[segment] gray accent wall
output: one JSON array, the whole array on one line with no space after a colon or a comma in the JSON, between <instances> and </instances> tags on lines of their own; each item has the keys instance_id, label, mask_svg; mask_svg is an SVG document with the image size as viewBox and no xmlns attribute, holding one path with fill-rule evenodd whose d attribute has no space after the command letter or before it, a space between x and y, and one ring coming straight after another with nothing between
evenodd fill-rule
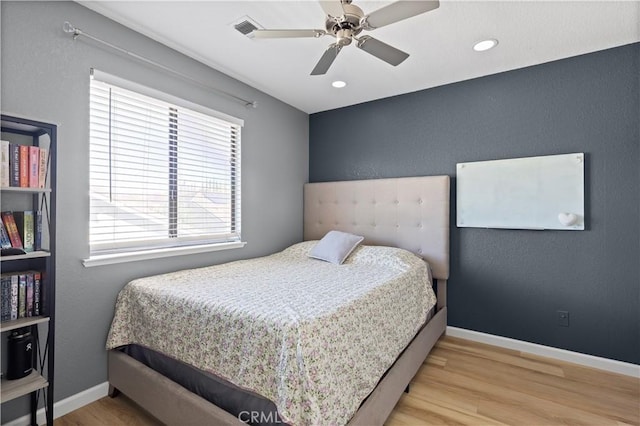
<instances>
[{"instance_id":1,"label":"gray accent wall","mask_svg":"<svg viewBox=\"0 0 640 426\"><path fill-rule=\"evenodd\" d=\"M452 175L451 246L451 272L448 289L449 325L636 364L640 363L640 321L639 317L640 261L639 207L640 203L640 43L603 51L349 107L310 115L310 182L443 174ZM565 153L586 152L585 185L586 231L541 231L455 228L455 181L456 163ZM570 312L570 327L557 326L557 310Z\"/></svg>"},{"instance_id":2,"label":"gray accent wall","mask_svg":"<svg viewBox=\"0 0 640 426\"><path fill-rule=\"evenodd\" d=\"M240 82L195 61L72 2L1 2L1 111L58 124L57 293L55 400L59 400L105 382L108 378L105 342L118 291L130 280L138 277L270 254L302 240L302 188L308 177L308 115ZM82 267L81 259L88 257L89 184L88 180L89 154L88 139L89 71L91 67L131 80L245 120L242 137L242 237L248 244L242 249L90 268ZM61 29L66 20L89 33L187 74L198 80L245 98L258 101L258 109L250 109L164 72L109 50L86 39L74 40ZM2 405L2 423L27 413L26 398Z\"/></svg>"}]
</instances>

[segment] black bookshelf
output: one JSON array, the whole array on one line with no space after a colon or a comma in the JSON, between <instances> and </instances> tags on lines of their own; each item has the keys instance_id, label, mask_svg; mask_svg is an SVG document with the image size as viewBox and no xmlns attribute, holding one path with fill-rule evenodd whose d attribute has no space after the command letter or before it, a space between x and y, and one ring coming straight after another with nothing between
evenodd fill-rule
<instances>
[{"instance_id":1,"label":"black bookshelf","mask_svg":"<svg viewBox=\"0 0 640 426\"><path fill-rule=\"evenodd\" d=\"M32 188L0 187L2 194L2 211L13 210L15 205L26 207L34 211L40 210L42 215L43 239L46 234L46 243L40 251L6 256L0 256L2 273L37 270L42 272L42 315L0 322L0 329L2 336L2 347L6 348L6 340L10 332L17 329L28 329L34 338L34 371L26 377L15 380L7 380L3 375L0 391L2 403L15 399L28 396L30 400L31 425L37 425L37 412L40 406L44 406L47 425L53 425L54 379L55 365L54 360L55 338L55 223L56 201L56 157L57 125L14 116L1 114L2 139L15 143L36 146L48 143L49 157L47 171L46 188Z\"/></svg>"}]
</instances>

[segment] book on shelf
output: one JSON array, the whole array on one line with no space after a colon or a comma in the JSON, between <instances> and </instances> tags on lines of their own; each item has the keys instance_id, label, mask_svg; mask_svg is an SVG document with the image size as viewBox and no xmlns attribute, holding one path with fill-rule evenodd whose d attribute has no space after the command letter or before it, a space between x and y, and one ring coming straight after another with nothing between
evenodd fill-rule
<instances>
[{"instance_id":1,"label":"book on shelf","mask_svg":"<svg viewBox=\"0 0 640 426\"><path fill-rule=\"evenodd\" d=\"M9 144L9 159L10 175L10 179L9 183L11 187L20 187L20 145L14 144Z\"/></svg>"},{"instance_id":2,"label":"book on shelf","mask_svg":"<svg viewBox=\"0 0 640 426\"><path fill-rule=\"evenodd\" d=\"M49 157L49 149L36 146L13 144L7 141L1 141L0 152L0 187L19 187L42 188L46 188L46 181Z\"/></svg>"},{"instance_id":3,"label":"book on shelf","mask_svg":"<svg viewBox=\"0 0 640 426\"><path fill-rule=\"evenodd\" d=\"M0 318L3 322L4 321L43 315L43 305L42 272L38 271L25 271L21 272L5 273L0 275L0 295L2 296Z\"/></svg>"},{"instance_id":4,"label":"book on shelf","mask_svg":"<svg viewBox=\"0 0 640 426\"><path fill-rule=\"evenodd\" d=\"M18 318L18 304L19 282L19 276L15 274L10 275L11 285L11 320L14 320Z\"/></svg>"},{"instance_id":5,"label":"book on shelf","mask_svg":"<svg viewBox=\"0 0 640 426\"><path fill-rule=\"evenodd\" d=\"M38 188L46 188L46 180L48 167L49 157L49 148L39 148L39 162L38 181L39 179Z\"/></svg>"},{"instance_id":6,"label":"book on shelf","mask_svg":"<svg viewBox=\"0 0 640 426\"><path fill-rule=\"evenodd\" d=\"M29 146L29 187L34 188L39 188L39 183L39 149L37 146Z\"/></svg>"},{"instance_id":7,"label":"book on shelf","mask_svg":"<svg viewBox=\"0 0 640 426\"><path fill-rule=\"evenodd\" d=\"M26 300L27 293L26 292L26 274L19 274L18 277L18 318L22 318L26 317L26 309L27 305Z\"/></svg>"},{"instance_id":8,"label":"book on shelf","mask_svg":"<svg viewBox=\"0 0 640 426\"><path fill-rule=\"evenodd\" d=\"M38 271L33 271L33 316L38 316L42 314L41 299L42 287L41 289L42 278L42 274Z\"/></svg>"},{"instance_id":9,"label":"book on shelf","mask_svg":"<svg viewBox=\"0 0 640 426\"><path fill-rule=\"evenodd\" d=\"M25 274L26 280L26 298L25 302L26 304L26 308L25 317L29 317L33 316L34 302L34 279L33 274L34 273L30 272Z\"/></svg>"},{"instance_id":10,"label":"book on shelf","mask_svg":"<svg viewBox=\"0 0 640 426\"><path fill-rule=\"evenodd\" d=\"M22 249L26 252L33 252L34 250L35 239L34 230L34 211L14 211L13 215L22 243Z\"/></svg>"},{"instance_id":11,"label":"book on shelf","mask_svg":"<svg viewBox=\"0 0 640 426\"><path fill-rule=\"evenodd\" d=\"M9 147L10 143L4 140L0 140L0 187L10 187L10 178L9 155Z\"/></svg>"},{"instance_id":12,"label":"book on shelf","mask_svg":"<svg viewBox=\"0 0 640 426\"><path fill-rule=\"evenodd\" d=\"M24 188L25 187L29 187L29 146L25 145L19 145L19 186Z\"/></svg>"},{"instance_id":13,"label":"book on shelf","mask_svg":"<svg viewBox=\"0 0 640 426\"><path fill-rule=\"evenodd\" d=\"M12 247L11 241L8 234L5 226L3 221L1 219L0 222L0 248L4 249Z\"/></svg>"},{"instance_id":14,"label":"book on shelf","mask_svg":"<svg viewBox=\"0 0 640 426\"><path fill-rule=\"evenodd\" d=\"M10 277L6 276L2 276L0 279L0 321L7 321L11 319L11 281Z\"/></svg>"},{"instance_id":15,"label":"book on shelf","mask_svg":"<svg viewBox=\"0 0 640 426\"><path fill-rule=\"evenodd\" d=\"M22 249L23 247L22 241L13 215L13 212L9 211L5 211L0 214L5 227L10 239L12 247Z\"/></svg>"},{"instance_id":16,"label":"book on shelf","mask_svg":"<svg viewBox=\"0 0 640 426\"><path fill-rule=\"evenodd\" d=\"M39 251L43 249L42 246L42 212L39 210L34 213L34 251Z\"/></svg>"}]
</instances>

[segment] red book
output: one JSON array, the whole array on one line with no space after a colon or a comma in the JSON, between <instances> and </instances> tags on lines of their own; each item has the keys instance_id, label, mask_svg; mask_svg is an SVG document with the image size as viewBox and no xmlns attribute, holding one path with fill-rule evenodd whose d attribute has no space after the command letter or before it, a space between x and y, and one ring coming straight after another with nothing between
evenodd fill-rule
<instances>
[{"instance_id":1,"label":"red book","mask_svg":"<svg viewBox=\"0 0 640 426\"><path fill-rule=\"evenodd\" d=\"M12 247L22 249L23 247L22 241L12 212L11 211L1 212L2 219L8 234L11 241Z\"/></svg>"},{"instance_id":2,"label":"red book","mask_svg":"<svg viewBox=\"0 0 640 426\"><path fill-rule=\"evenodd\" d=\"M29 187L29 146L24 145L20 145L19 149L20 155L19 172L20 174L19 179L20 187Z\"/></svg>"},{"instance_id":3,"label":"red book","mask_svg":"<svg viewBox=\"0 0 640 426\"><path fill-rule=\"evenodd\" d=\"M36 188L39 186L39 148L36 146L29 146L29 187Z\"/></svg>"}]
</instances>

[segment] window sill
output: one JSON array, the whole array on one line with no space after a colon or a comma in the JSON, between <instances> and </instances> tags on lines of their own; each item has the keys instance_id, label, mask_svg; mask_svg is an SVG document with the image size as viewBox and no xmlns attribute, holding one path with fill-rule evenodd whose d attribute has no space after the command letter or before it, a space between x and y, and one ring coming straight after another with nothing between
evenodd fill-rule
<instances>
[{"instance_id":1,"label":"window sill","mask_svg":"<svg viewBox=\"0 0 640 426\"><path fill-rule=\"evenodd\" d=\"M84 267L90 267L108 265L135 261L146 260L201 253L240 248L245 246L247 242L229 242L227 243L222 243L191 246L154 249L141 251L104 255L98 255L82 260Z\"/></svg>"}]
</instances>

